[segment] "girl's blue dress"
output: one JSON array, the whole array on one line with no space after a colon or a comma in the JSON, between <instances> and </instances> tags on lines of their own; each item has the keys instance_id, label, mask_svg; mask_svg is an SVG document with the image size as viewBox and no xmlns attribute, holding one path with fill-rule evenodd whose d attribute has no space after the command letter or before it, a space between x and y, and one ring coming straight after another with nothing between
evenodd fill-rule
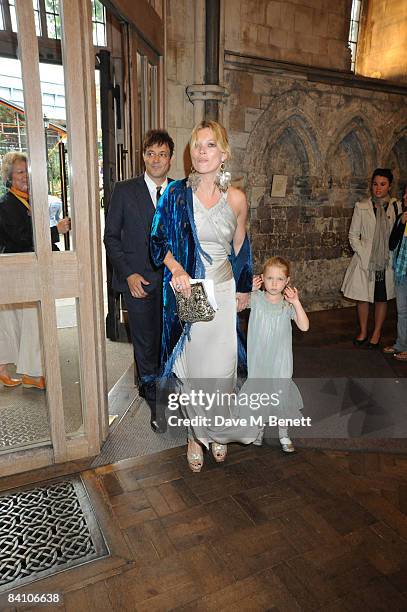
<instances>
[{"instance_id":1,"label":"girl's blue dress","mask_svg":"<svg viewBox=\"0 0 407 612\"><path fill-rule=\"evenodd\" d=\"M256 291L251 293L250 304L251 312L249 321L247 349L248 377L240 392L278 394L279 405L270 404L263 412L266 417L272 415L282 418L302 418L300 410L304 407L301 395L296 384L292 381L293 367L292 336L292 319L295 319L295 311L293 306L284 300L276 304L269 302L263 291Z\"/></svg>"}]
</instances>

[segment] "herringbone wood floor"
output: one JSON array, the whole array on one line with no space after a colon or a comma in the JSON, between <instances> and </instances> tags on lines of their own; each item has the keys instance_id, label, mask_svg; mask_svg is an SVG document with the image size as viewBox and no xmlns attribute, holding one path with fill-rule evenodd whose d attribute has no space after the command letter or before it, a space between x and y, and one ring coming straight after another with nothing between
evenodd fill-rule
<instances>
[{"instance_id":1,"label":"herringbone wood floor","mask_svg":"<svg viewBox=\"0 0 407 612\"><path fill-rule=\"evenodd\" d=\"M159 454L85 472L84 478L104 527L109 544L115 551L115 566L101 563L99 573L90 574L91 567L64 573L26 588L25 592L60 592L60 609L70 612L196 610L322 610L326 611L363 610L407 610L407 456L396 455L299 450L295 455L285 456L278 449L232 446L226 464L218 465L207 456L204 473L190 474L181 449L173 449Z\"/></svg>"}]
</instances>

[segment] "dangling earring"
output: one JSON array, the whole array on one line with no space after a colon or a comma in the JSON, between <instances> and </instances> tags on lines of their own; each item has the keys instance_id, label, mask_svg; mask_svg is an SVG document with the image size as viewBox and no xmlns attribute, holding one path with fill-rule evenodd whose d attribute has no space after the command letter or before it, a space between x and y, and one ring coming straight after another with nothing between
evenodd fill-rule
<instances>
[{"instance_id":1,"label":"dangling earring","mask_svg":"<svg viewBox=\"0 0 407 612\"><path fill-rule=\"evenodd\" d=\"M200 175L196 172L195 168L192 167L189 175L187 179L186 185L191 188L193 192L196 192L198 188L201 181L201 179Z\"/></svg>"},{"instance_id":2,"label":"dangling earring","mask_svg":"<svg viewBox=\"0 0 407 612\"><path fill-rule=\"evenodd\" d=\"M231 181L231 174L232 173L225 171L225 164L226 163L222 162L219 169L214 181L215 184L221 192L225 192L227 191Z\"/></svg>"}]
</instances>

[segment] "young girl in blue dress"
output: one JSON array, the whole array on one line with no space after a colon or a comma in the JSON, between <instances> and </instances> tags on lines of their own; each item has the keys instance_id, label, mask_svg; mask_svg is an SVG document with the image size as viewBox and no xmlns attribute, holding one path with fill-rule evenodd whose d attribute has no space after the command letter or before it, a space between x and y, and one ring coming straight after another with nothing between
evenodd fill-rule
<instances>
[{"instance_id":1,"label":"young girl in blue dress","mask_svg":"<svg viewBox=\"0 0 407 612\"><path fill-rule=\"evenodd\" d=\"M300 410L304 407L299 390L292 380L293 369L292 332L291 320L294 320L300 331L307 331L309 327L309 320L301 304L297 288L289 286L290 276L290 263L281 257L272 257L265 262L261 275L254 277L250 303L251 312L249 321L247 354L248 366L248 379L246 385L259 390L279 393L279 405L274 415L284 418L301 418ZM283 452L293 452L294 448L286 427L279 426L279 438ZM261 444L262 431L255 444ZM263 284L264 291L258 291Z\"/></svg>"}]
</instances>

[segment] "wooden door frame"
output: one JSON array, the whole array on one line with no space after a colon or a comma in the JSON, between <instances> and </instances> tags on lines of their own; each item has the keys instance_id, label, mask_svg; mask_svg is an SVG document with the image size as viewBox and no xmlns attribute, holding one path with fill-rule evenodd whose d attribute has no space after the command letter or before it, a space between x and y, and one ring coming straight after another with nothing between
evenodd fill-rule
<instances>
[{"instance_id":1,"label":"wooden door frame","mask_svg":"<svg viewBox=\"0 0 407 612\"><path fill-rule=\"evenodd\" d=\"M98 454L108 432L107 390L101 249L97 155L95 87L93 75L95 63L92 35L91 8L89 0L61 0L62 46L67 105L69 163L73 217L72 221L74 250L70 252L52 252L50 243L45 149L43 145L43 127L42 104L39 75L39 54L32 3L25 0L15 0L18 23L19 55L21 60L27 125L31 195L35 210L33 228L36 253L2 255L0 259L1 304L36 302L40 303L40 325L42 329L44 359L47 378L47 400L50 423L50 442L42 445L18 449L0 455L0 476L27 475L27 471L45 468L47 473L68 473L76 470L79 462L85 463ZM115 10L118 16L128 22L127 48L129 52L126 68L127 85L129 92L124 109L127 128L126 143L131 153L128 170L130 175L135 166L140 129L137 90L137 48L143 53L146 47L158 58L157 68L158 126L165 127L164 83L165 25L165 2L159 17L146 0L140 0L136 7L131 0L103 0L104 5ZM81 370L81 391L84 434L71 437L65 433L61 372L53 366L59 362L55 299L74 297L79 301L78 335Z\"/></svg>"},{"instance_id":2,"label":"wooden door frame","mask_svg":"<svg viewBox=\"0 0 407 612\"><path fill-rule=\"evenodd\" d=\"M16 0L19 46L24 93L29 156L30 194L35 212L33 227L36 249L35 253L1 255L0 262L1 304L39 302L44 361L47 383L46 393L50 426L50 442L42 446L12 451L0 455L0 474L4 476L38 468L97 455L108 430L107 388L104 342L100 220L98 197L98 181L94 69L95 61L92 37L91 4L86 0L61 0L63 63L66 89L68 138L74 248L73 252L52 252L50 240L46 154L44 144L44 125L40 83L38 42L35 30L33 5L25 0ZM78 325L83 425L83 435L73 436L66 435L60 369L53 366L59 362L55 299L73 297L78 300Z\"/></svg>"}]
</instances>

